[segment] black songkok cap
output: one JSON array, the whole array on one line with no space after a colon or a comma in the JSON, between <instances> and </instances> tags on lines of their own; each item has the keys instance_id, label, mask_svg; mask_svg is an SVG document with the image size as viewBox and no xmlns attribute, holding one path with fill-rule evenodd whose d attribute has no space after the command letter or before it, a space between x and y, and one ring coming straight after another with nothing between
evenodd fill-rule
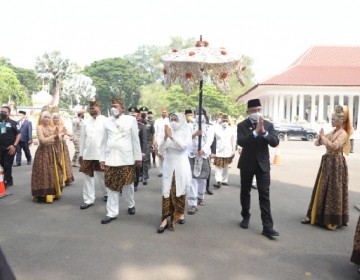
<instances>
[{"instance_id":1,"label":"black songkok cap","mask_svg":"<svg viewBox=\"0 0 360 280\"><path fill-rule=\"evenodd\" d=\"M191 114L194 112L190 109L186 109L188 110L185 110L185 115L187 114Z\"/></svg>"},{"instance_id":2,"label":"black songkok cap","mask_svg":"<svg viewBox=\"0 0 360 280\"><path fill-rule=\"evenodd\" d=\"M256 107L260 107L261 105L260 99L252 99L248 101L247 106L248 110L250 108Z\"/></svg>"}]
</instances>

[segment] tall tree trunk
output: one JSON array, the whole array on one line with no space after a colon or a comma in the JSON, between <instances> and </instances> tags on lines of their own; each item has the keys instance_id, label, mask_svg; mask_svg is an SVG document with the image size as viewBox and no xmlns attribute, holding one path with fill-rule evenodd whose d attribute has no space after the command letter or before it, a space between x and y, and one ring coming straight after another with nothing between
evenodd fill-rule
<instances>
[{"instance_id":1,"label":"tall tree trunk","mask_svg":"<svg viewBox=\"0 0 360 280\"><path fill-rule=\"evenodd\" d=\"M59 84L57 80L55 80L55 84L53 94L53 98L51 102L51 105L54 106L58 106L59 104Z\"/></svg>"}]
</instances>

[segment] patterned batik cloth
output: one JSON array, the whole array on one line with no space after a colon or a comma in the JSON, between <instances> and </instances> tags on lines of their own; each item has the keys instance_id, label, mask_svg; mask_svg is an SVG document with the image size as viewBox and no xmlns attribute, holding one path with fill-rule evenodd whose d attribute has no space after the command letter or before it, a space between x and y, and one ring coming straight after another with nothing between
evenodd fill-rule
<instances>
[{"instance_id":1,"label":"patterned batik cloth","mask_svg":"<svg viewBox=\"0 0 360 280\"><path fill-rule=\"evenodd\" d=\"M81 165L79 169L79 171L83 173L88 176L93 177L94 177L94 171L101 172L105 171L101 169L100 166L99 160L83 160Z\"/></svg>"},{"instance_id":2,"label":"patterned batik cloth","mask_svg":"<svg viewBox=\"0 0 360 280\"><path fill-rule=\"evenodd\" d=\"M360 217L359 217L355 233L353 248L353 249L350 261L358 265L360 265Z\"/></svg>"},{"instance_id":3,"label":"patterned batik cloth","mask_svg":"<svg viewBox=\"0 0 360 280\"><path fill-rule=\"evenodd\" d=\"M215 157L214 160L214 165L218 167L223 168L227 166L232 163L233 157L224 158L222 157Z\"/></svg>"},{"instance_id":4,"label":"patterned batik cloth","mask_svg":"<svg viewBox=\"0 0 360 280\"><path fill-rule=\"evenodd\" d=\"M184 213L186 197L184 194L178 197L176 195L176 185L175 174L174 172L172 179L170 194L168 198L162 198L162 221L167 218L171 216L171 224L174 229L177 221Z\"/></svg>"},{"instance_id":5,"label":"patterned batik cloth","mask_svg":"<svg viewBox=\"0 0 360 280\"><path fill-rule=\"evenodd\" d=\"M321 163L316 180L307 214L311 221L311 224L344 226L348 225L349 221L348 183L348 168L344 156L339 153L326 153L322 158Z\"/></svg>"},{"instance_id":6,"label":"patterned batik cloth","mask_svg":"<svg viewBox=\"0 0 360 280\"><path fill-rule=\"evenodd\" d=\"M134 183L135 179L135 169L134 165L128 165L124 166L119 166L115 167L111 166L105 166L105 186L114 191L121 192L122 192L123 185L124 186Z\"/></svg>"}]
</instances>

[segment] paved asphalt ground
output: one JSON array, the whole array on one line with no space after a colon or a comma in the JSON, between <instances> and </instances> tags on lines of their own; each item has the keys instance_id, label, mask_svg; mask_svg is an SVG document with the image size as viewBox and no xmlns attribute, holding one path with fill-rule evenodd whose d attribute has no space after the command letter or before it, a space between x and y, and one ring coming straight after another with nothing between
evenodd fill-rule
<instances>
[{"instance_id":1,"label":"paved asphalt ground","mask_svg":"<svg viewBox=\"0 0 360 280\"><path fill-rule=\"evenodd\" d=\"M0 199L0 244L14 272L18 279L150 279L244 279L248 280L259 279L360 279L356 266L349 261L352 249L354 233L359 213L353 206L360 203L360 140L355 141L355 153L347 157L350 179L350 225L333 232L321 227L299 224L305 215L324 147L315 147L312 142L298 141L281 142L279 151L281 164L272 166L271 202L275 227L281 235L273 241L261 235L262 229L258 201L257 191L252 192L252 214L249 229L240 229L239 180L239 171L234 163L230 170L230 186L216 190L213 196L206 195L206 204L193 216L186 215L186 225L178 225L175 232L166 230L162 235L157 233L161 215L161 180L157 176L158 168L151 168L151 177L147 186L141 186L136 195L136 216L127 215L127 207L122 197L119 217L107 226L100 223L105 214L105 204L98 189L95 205L87 210L79 210L83 182L81 174L74 167L75 179L73 185L65 189L62 198L52 204L36 203L32 201L30 192L31 166L13 168L14 186L9 188L10 196ZM275 149L271 149L271 160L275 159ZM71 141L69 147L72 152Z\"/></svg>"}]
</instances>

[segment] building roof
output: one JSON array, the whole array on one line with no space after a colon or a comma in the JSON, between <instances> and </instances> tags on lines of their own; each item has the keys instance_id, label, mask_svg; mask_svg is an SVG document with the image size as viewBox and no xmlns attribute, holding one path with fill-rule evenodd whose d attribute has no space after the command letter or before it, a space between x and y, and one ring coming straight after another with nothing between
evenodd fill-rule
<instances>
[{"instance_id":1,"label":"building roof","mask_svg":"<svg viewBox=\"0 0 360 280\"><path fill-rule=\"evenodd\" d=\"M268 79L258 84L261 85L288 85L311 86L360 86L360 46L313 46L283 72Z\"/></svg>"},{"instance_id":2,"label":"building roof","mask_svg":"<svg viewBox=\"0 0 360 280\"><path fill-rule=\"evenodd\" d=\"M313 46L302 55L283 72L257 84L236 99L237 101L249 94L258 87L271 85L272 86L360 86L360 46Z\"/></svg>"}]
</instances>

